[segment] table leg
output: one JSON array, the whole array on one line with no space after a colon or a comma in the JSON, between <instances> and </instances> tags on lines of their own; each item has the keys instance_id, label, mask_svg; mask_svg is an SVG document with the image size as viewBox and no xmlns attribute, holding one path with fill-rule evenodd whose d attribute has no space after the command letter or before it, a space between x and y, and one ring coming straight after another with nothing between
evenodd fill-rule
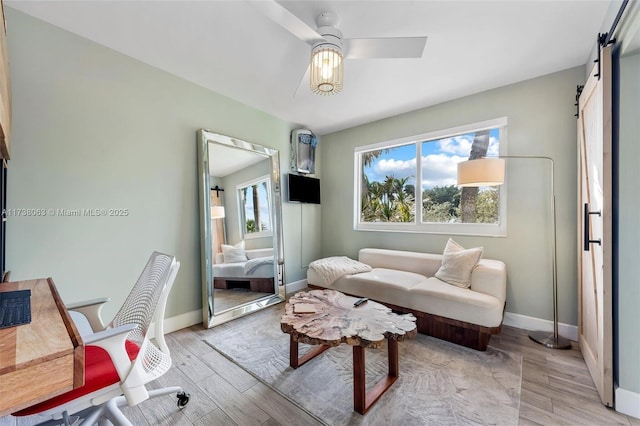
<instances>
[{"instance_id":1,"label":"table leg","mask_svg":"<svg viewBox=\"0 0 640 426\"><path fill-rule=\"evenodd\" d=\"M316 356L330 348L331 347L327 345L323 345L317 346L313 348L306 353L301 357L299 357L298 352L298 342L293 339L293 336L290 335L290 366L295 369L299 367L315 357Z\"/></svg>"},{"instance_id":2,"label":"table leg","mask_svg":"<svg viewBox=\"0 0 640 426\"><path fill-rule=\"evenodd\" d=\"M364 415L367 411L397 379L399 374L398 351L398 342L395 340L388 339L388 358L389 372L387 376L382 379L368 392L366 391L365 374L365 359L364 348L359 346L353 346L354 395L354 411Z\"/></svg>"}]
</instances>

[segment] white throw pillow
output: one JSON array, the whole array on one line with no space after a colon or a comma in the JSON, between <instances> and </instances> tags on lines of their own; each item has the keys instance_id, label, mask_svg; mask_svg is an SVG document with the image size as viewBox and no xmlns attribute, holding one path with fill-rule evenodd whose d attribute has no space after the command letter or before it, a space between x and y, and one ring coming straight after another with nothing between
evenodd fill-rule
<instances>
[{"instance_id":1,"label":"white throw pillow","mask_svg":"<svg viewBox=\"0 0 640 426\"><path fill-rule=\"evenodd\" d=\"M466 249L458 244L454 240L449 239L444 250L442 264L434 276L445 282L463 288L469 288L471 284L471 273L481 258L483 253L483 248L481 247Z\"/></svg>"},{"instance_id":2,"label":"white throw pillow","mask_svg":"<svg viewBox=\"0 0 640 426\"><path fill-rule=\"evenodd\" d=\"M244 262L248 260L245 249L245 243L243 239L240 242L234 245L228 245L222 244L221 246L223 254L224 259L224 263L233 263Z\"/></svg>"}]
</instances>

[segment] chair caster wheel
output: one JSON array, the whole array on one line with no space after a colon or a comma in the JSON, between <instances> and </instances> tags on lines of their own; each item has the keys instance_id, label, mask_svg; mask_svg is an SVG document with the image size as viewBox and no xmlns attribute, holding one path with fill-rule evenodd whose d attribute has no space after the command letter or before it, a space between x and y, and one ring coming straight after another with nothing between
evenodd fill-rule
<instances>
[{"instance_id":1,"label":"chair caster wheel","mask_svg":"<svg viewBox=\"0 0 640 426\"><path fill-rule=\"evenodd\" d=\"M177 394L178 401L177 402L177 406L181 409L183 408L189 403L190 399L190 394L185 392L181 392Z\"/></svg>"}]
</instances>

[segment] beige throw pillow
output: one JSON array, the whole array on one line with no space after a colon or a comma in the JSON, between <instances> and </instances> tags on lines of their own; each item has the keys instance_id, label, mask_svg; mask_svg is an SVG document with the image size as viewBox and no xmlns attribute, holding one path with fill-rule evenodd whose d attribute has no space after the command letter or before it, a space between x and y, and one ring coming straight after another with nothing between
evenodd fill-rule
<instances>
[{"instance_id":1,"label":"beige throw pillow","mask_svg":"<svg viewBox=\"0 0 640 426\"><path fill-rule=\"evenodd\" d=\"M483 247L465 249L453 240L449 239L444 250L442 264L434 276L445 282L463 288L469 288L471 284L471 273L481 258L483 253Z\"/></svg>"},{"instance_id":2,"label":"beige throw pillow","mask_svg":"<svg viewBox=\"0 0 640 426\"><path fill-rule=\"evenodd\" d=\"M248 260L245 249L245 243L243 239L240 242L234 245L228 245L222 244L221 246L223 254L224 259L224 263L233 263L244 262Z\"/></svg>"}]
</instances>

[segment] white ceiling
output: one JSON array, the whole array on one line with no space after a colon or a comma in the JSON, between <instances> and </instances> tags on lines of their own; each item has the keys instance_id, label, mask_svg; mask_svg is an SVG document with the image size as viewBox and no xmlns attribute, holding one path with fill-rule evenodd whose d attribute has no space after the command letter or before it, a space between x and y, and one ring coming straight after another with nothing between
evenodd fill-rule
<instances>
[{"instance_id":1,"label":"white ceiling","mask_svg":"<svg viewBox=\"0 0 640 426\"><path fill-rule=\"evenodd\" d=\"M315 19L322 11L333 11L339 15L339 27L346 37L428 36L423 58L417 59L351 59L346 61L344 91L334 96L315 96L305 83L297 90L309 61L310 46L267 18L247 1L59 1L5 0L5 4L173 74L320 134L324 134L586 63L611 2L607 0L467 1L420 0L408 1L281 1L282 5L314 29Z\"/></svg>"}]
</instances>

